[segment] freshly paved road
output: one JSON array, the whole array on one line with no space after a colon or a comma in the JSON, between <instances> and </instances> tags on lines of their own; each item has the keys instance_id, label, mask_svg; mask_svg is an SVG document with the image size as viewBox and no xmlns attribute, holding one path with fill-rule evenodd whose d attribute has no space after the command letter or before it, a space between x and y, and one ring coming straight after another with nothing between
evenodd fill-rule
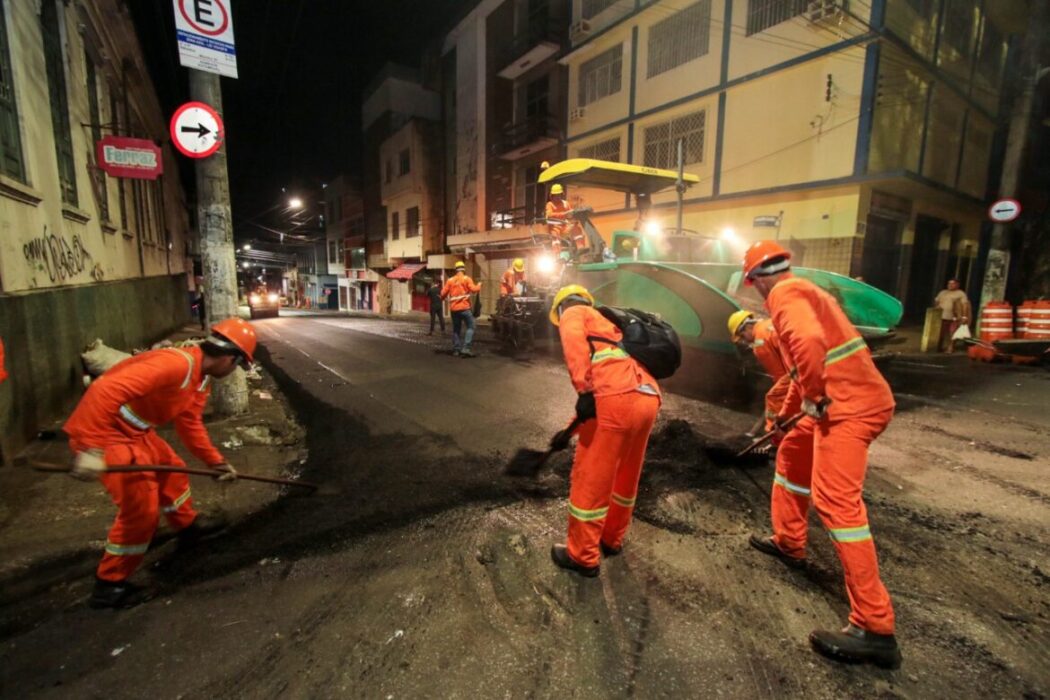
<instances>
[{"instance_id":1,"label":"freshly paved road","mask_svg":"<svg viewBox=\"0 0 1050 700\"><path fill-rule=\"evenodd\" d=\"M1046 374L1006 370L955 382L947 365L909 379L907 365L893 378L915 392L873 451L867 494L887 584L896 602L906 666L896 673L829 663L809 651L805 636L813 627L841 625L847 611L840 570L831 546L814 522L808 572L791 572L746 547L747 532L767 528L770 467L743 469L712 463L702 450L710 437L739 432L752 423L746 414L669 396L650 449L634 526L624 556L605 561L600 580L582 580L557 570L549 563L548 546L564 537L568 455L561 455L537 482L522 483L499 475L504 458L519 445L541 446L571 416L574 394L556 356L518 362L483 344L479 358L461 361L439 351L448 344L414 323L309 314L259 322L263 360L300 416L309 450L302 477L326 484L315 497L287 497L241 521L227 536L191 552L165 557L145 574L162 596L132 611L101 614L83 609L84 582L68 582L68 607L48 614L36 628L1 639L0 694L12 697L714 697L1041 697L1050 691L1050 496L1044 484L1049 422L1029 406L1046 395ZM992 400L1012 390L1011 406Z\"/></svg>"}]
</instances>

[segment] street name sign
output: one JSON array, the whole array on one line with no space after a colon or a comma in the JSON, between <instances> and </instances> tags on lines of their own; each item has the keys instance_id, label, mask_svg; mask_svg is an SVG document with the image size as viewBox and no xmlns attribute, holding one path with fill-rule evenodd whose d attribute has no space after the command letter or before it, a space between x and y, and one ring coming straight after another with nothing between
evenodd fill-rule
<instances>
[{"instance_id":1,"label":"street name sign","mask_svg":"<svg viewBox=\"0 0 1050 700\"><path fill-rule=\"evenodd\" d=\"M96 155L98 166L107 174L113 177L154 180L163 173L163 161L161 149L151 140L108 135L96 143Z\"/></svg>"},{"instance_id":2,"label":"street name sign","mask_svg":"<svg viewBox=\"0 0 1050 700\"><path fill-rule=\"evenodd\" d=\"M1005 198L997 201L992 204L988 211L988 215L991 220L998 223L1008 223L1017 219L1021 212L1021 206L1020 202L1014 199Z\"/></svg>"},{"instance_id":3,"label":"street name sign","mask_svg":"<svg viewBox=\"0 0 1050 700\"><path fill-rule=\"evenodd\" d=\"M778 227L780 224L780 217L777 215L760 215L753 218L753 227Z\"/></svg>"},{"instance_id":4,"label":"street name sign","mask_svg":"<svg viewBox=\"0 0 1050 700\"><path fill-rule=\"evenodd\" d=\"M188 102L179 107L172 117L170 124L170 132L173 143L183 155L193 158L205 158L211 156L221 147L224 133L223 121L215 109L202 102Z\"/></svg>"},{"instance_id":5,"label":"street name sign","mask_svg":"<svg viewBox=\"0 0 1050 700\"><path fill-rule=\"evenodd\" d=\"M238 77L230 0L173 0L176 31L181 66L233 78Z\"/></svg>"}]
</instances>

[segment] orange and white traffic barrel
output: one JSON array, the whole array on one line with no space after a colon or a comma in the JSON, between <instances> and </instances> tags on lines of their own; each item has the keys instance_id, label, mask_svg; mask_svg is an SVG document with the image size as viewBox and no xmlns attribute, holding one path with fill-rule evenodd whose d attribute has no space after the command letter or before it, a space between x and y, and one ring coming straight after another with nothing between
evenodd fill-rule
<instances>
[{"instance_id":1,"label":"orange and white traffic barrel","mask_svg":"<svg viewBox=\"0 0 1050 700\"><path fill-rule=\"evenodd\" d=\"M990 342L1014 337L1013 326L1013 310L1010 304L1006 302L990 302L982 308L979 320L979 339Z\"/></svg>"},{"instance_id":2,"label":"orange and white traffic barrel","mask_svg":"<svg viewBox=\"0 0 1050 700\"><path fill-rule=\"evenodd\" d=\"M1027 300L1017 307L1017 321L1016 334L1018 338L1027 338L1027 333L1029 324L1036 301L1031 300Z\"/></svg>"},{"instance_id":3,"label":"orange and white traffic barrel","mask_svg":"<svg viewBox=\"0 0 1050 700\"><path fill-rule=\"evenodd\" d=\"M1031 302L1026 302L1032 305L1029 309L1029 316L1027 325L1025 331L1024 337L1028 339L1043 340L1050 340L1050 301L1035 301Z\"/></svg>"}]
</instances>

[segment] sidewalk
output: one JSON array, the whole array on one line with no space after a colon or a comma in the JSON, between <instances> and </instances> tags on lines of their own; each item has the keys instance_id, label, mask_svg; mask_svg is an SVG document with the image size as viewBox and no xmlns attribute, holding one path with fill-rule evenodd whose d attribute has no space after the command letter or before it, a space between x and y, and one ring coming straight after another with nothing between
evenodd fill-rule
<instances>
[{"instance_id":1,"label":"sidewalk","mask_svg":"<svg viewBox=\"0 0 1050 700\"><path fill-rule=\"evenodd\" d=\"M116 509L101 484L80 482L62 474L49 474L33 470L28 464L33 461L67 464L71 457L59 423L28 446L11 467L0 471L0 610L34 597L45 598L52 587L84 586L85 595ZM257 367L249 377L250 407L245 415L221 419L205 415L205 423L215 445L234 466L242 471L271 476L290 476L306 457L302 430L272 378ZM278 499L282 487L244 480L224 485L205 477L191 476L193 499L199 511L209 513L221 512L234 522ZM171 427L158 431L190 466L202 466L182 445ZM198 327L188 326L168 338L174 342L201 335ZM147 561L138 577L145 574L151 563L164 556L170 548L161 547L147 555ZM4 613L1 628L20 624ZM163 520L158 533L164 533L167 527Z\"/></svg>"}]
</instances>

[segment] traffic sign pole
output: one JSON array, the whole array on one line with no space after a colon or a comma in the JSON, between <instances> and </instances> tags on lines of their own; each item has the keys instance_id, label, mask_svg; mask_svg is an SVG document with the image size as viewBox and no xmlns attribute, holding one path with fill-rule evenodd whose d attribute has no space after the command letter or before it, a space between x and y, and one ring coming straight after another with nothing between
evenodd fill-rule
<instances>
[{"instance_id":1,"label":"traffic sign pole","mask_svg":"<svg viewBox=\"0 0 1050 700\"><path fill-rule=\"evenodd\" d=\"M202 265L205 288L207 320L209 325L219 320L236 316L238 312L238 292L227 161L224 140L220 139L214 151L208 157L198 158L196 164L197 203ZM246 412L248 407L248 390L244 371L238 368L231 376L215 384L213 393L216 409L221 415L232 415ZM222 111L222 95L219 75L190 69L190 88L192 99L212 107L219 115Z\"/></svg>"}]
</instances>

